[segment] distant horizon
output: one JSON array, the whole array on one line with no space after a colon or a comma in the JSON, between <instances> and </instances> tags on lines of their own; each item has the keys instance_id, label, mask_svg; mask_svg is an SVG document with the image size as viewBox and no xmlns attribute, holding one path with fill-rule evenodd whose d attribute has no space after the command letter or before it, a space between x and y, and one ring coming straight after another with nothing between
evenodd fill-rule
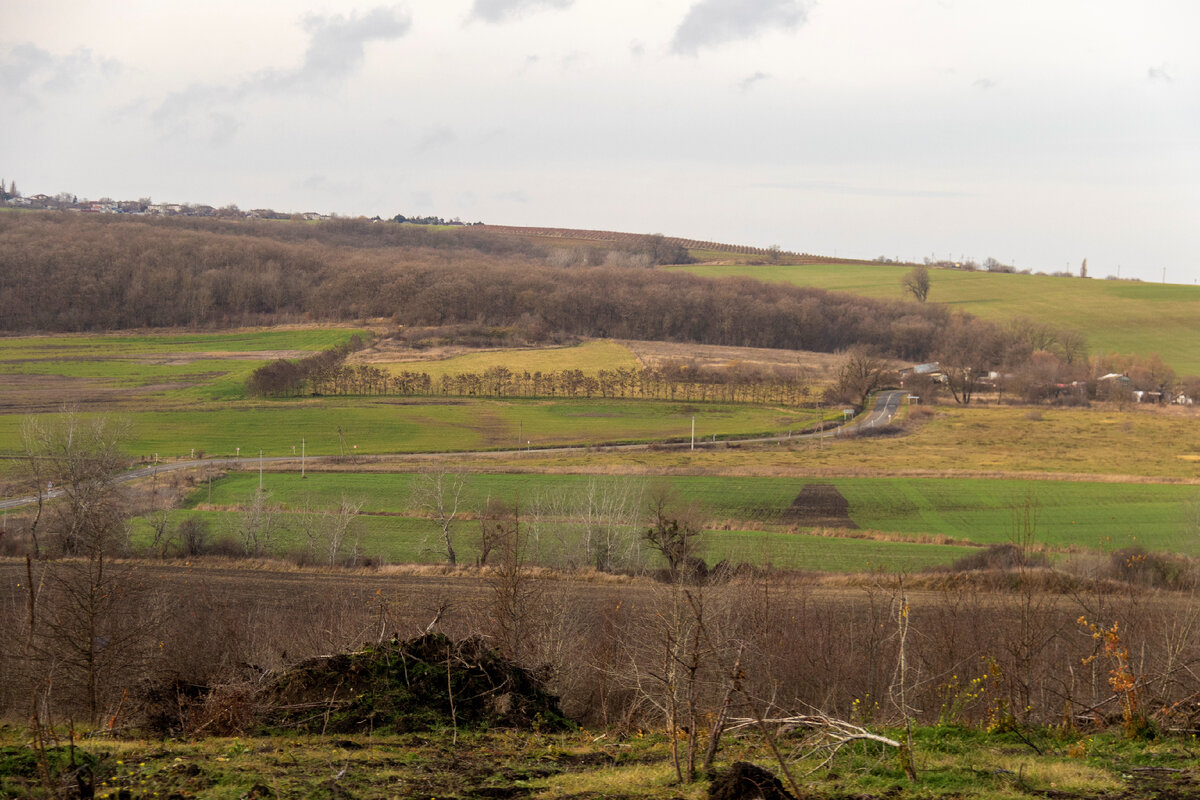
<instances>
[{"instance_id":1,"label":"distant horizon","mask_svg":"<svg viewBox=\"0 0 1200 800\"><path fill-rule=\"evenodd\" d=\"M255 211L269 211L286 216L318 214L325 218L393 220L398 214L413 219L438 218L444 220L443 224L480 225L496 227L539 228L649 235L663 235L671 238L701 242L719 242L726 245L768 249L777 245L718 239L710 236L684 236L668 231L648 231L622 230L592 226L576 227L525 222L519 223L502 223L485 220L470 220L457 216L445 217L440 214L410 214L400 211L390 214L346 214L336 211L300 210L265 207L244 208L236 202L218 206L213 204L188 200L154 200L151 195L142 195L137 198L118 198L106 193L92 199L73 192L62 191L52 194L41 191L26 193L17 181L16 186L23 198L42 196L56 200L62 195L71 195L74 203L98 203L107 200L114 203L129 203L150 200L150 205L159 206L173 205L220 210L235 207L242 216ZM949 263L975 263L981 271L987 271L982 265L990 256L976 258L969 254L961 254L957 258L948 252L944 257L923 256L907 260L890 256L863 257L833 253L823 253L810 249L780 248L786 253L901 266L937 266ZM1192 284L1168 280L1151 280L1136 276L1123 276L1118 273L1104 275L1090 274L1085 279L1114 280L1151 284L1188 286L1200 282L1194 279ZM996 259L1003 265L1015 268L1017 274L1027 274L1051 276L1064 273L1080 278L1079 268L1058 270L1051 268L1026 267Z\"/></svg>"}]
</instances>

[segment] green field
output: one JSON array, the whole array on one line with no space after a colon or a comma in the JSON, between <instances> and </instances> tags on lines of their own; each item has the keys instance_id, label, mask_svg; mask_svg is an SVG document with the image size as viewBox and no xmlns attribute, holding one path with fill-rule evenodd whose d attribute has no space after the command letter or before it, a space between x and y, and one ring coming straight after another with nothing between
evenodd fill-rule
<instances>
[{"instance_id":1,"label":"green field","mask_svg":"<svg viewBox=\"0 0 1200 800\"><path fill-rule=\"evenodd\" d=\"M1022 315L1086 334L1092 354L1119 353L1157 354L1181 375L1200 373L1200 287L1136 282L932 269L929 302L944 304L985 319L1001 321ZM910 267L890 265L826 264L794 266L704 265L671 268L709 277L747 276L766 281L816 287L873 297L902 299L901 279Z\"/></svg>"},{"instance_id":2,"label":"green field","mask_svg":"<svg viewBox=\"0 0 1200 800\"><path fill-rule=\"evenodd\" d=\"M405 371L429 374L434 379L446 374L481 373L490 368L502 366L514 372L545 373L573 369L593 376L601 370L614 370L620 368L637 368L640 364L628 347L612 341L599 340L568 347L552 347L529 349L500 349L466 354L438 360L400 361L379 364L394 373Z\"/></svg>"},{"instance_id":3,"label":"green field","mask_svg":"<svg viewBox=\"0 0 1200 800\"><path fill-rule=\"evenodd\" d=\"M135 457L157 453L162 458L184 458L202 452L209 456L256 455L260 449L268 456L297 455L303 437L308 455L373 454L513 448L689 438L693 416L698 437L745 435L801 429L816 420L818 411L738 405L673 403L662 401L582 400L501 400L364 398L317 398L307 399L199 405L191 410L135 411L119 415L131 425L125 450ZM4 415L0 417L0 452L18 453L20 446L20 415Z\"/></svg>"},{"instance_id":4,"label":"green field","mask_svg":"<svg viewBox=\"0 0 1200 800\"><path fill-rule=\"evenodd\" d=\"M283 353L316 352L347 342L354 334L369 335L366 331L342 328L254 330L216 333L146 335L108 334L0 338L0 376L24 376L32 402L88 401L97 391L126 390L123 397L140 402L186 402L239 399L244 396L244 382L255 368ZM38 377L64 379L68 381L37 384Z\"/></svg>"},{"instance_id":5,"label":"green field","mask_svg":"<svg viewBox=\"0 0 1200 800\"><path fill-rule=\"evenodd\" d=\"M861 529L922 539L942 537L979 544L1012 542L1027 515L1032 520L1034 544L1059 549L1111 550L1139 545L1147 549L1200 555L1200 531L1188 529L1185 512L1188 504L1200 500L1200 487L1175 485L1014 480L882 478L837 478L828 480L849 502L849 516ZM603 490L621 488L645 495L655 481L668 481L683 503L697 506L710 529L710 553L721 558L726 551L739 560L800 566L816 558L849 559L856 563L891 546L901 558L943 563L963 554L959 547L803 536L781 531L802 526L783 517L809 479L679 476L657 480L643 477L527 474L469 474L462 498L463 508L480 509L489 497L519 501L531 516L547 497L579 497L590 483ZM305 480L293 473L268 473L263 484L273 500L287 508L334 506L343 494L361 501L364 513L412 514L413 474L312 473ZM258 486L258 473L233 473L195 491L187 504L229 508L246 505ZM391 530L401 517L369 517L372 529ZM740 530L748 525L765 530Z\"/></svg>"}]
</instances>

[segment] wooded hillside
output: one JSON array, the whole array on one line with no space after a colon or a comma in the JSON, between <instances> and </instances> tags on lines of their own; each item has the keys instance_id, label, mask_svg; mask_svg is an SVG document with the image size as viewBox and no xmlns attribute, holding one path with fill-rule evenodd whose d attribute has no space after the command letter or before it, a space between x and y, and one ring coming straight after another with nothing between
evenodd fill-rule
<instances>
[{"instance_id":1,"label":"wooded hillside","mask_svg":"<svg viewBox=\"0 0 1200 800\"><path fill-rule=\"evenodd\" d=\"M0 325L6 331L86 331L179 326L219 326L384 317L403 325L475 323L590 336L829 351L860 345L910 361L929 358L950 318L944 309L911 303L873 300L817 289L771 285L748 279L710 279L619 264L645 261L626 257L659 251L661 236L617 245L589 256L580 266L555 266L557 250L523 238L464 227L446 230L348 219L317 223L292 222L99 218L48 212L0 214Z\"/></svg>"}]
</instances>

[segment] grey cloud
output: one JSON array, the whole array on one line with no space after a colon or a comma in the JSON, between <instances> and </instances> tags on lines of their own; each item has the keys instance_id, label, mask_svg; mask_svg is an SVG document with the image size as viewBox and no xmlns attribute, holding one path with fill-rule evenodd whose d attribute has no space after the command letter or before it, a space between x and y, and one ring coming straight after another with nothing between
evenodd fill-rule
<instances>
[{"instance_id":1,"label":"grey cloud","mask_svg":"<svg viewBox=\"0 0 1200 800\"><path fill-rule=\"evenodd\" d=\"M301 23L310 38L301 65L291 69L262 71L232 86L196 84L172 93L152 112L151 117L158 125L171 127L170 135L186 132L196 135L198 129L212 129L211 141L225 143L234 135L238 126L229 124L235 117L221 109L238 103L252 95L317 87L349 77L361 67L365 59L365 47L368 42L394 40L405 35L412 26L411 14L399 6L380 6L360 15L307 16Z\"/></svg>"},{"instance_id":2,"label":"grey cloud","mask_svg":"<svg viewBox=\"0 0 1200 800\"><path fill-rule=\"evenodd\" d=\"M311 37L302 66L291 74L300 81L347 77L360 68L365 58L365 46L368 42L393 40L406 34L412 26L412 15L401 7L376 7L361 17L356 14L326 17L310 15L302 24Z\"/></svg>"},{"instance_id":3,"label":"grey cloud","mask_svg":"<svg viewBox=\"0 0 1200 800\"><path fill-rule=\"evenodd\" d=\"M770 29L792 30L804 23L807 17L807 6L800 0L701 0L693 4L676 30L671 47L676 54L695 55L702 49L754 37Z\"/></svg>"},{"instance_id":4,"label":"grey cloud","mask_svg":"<svg viewBox=\"0 0 1200 800\"><path fill-rule=\"evenodd\" d=\"M242 123L232 114L217 112L209 113L209 142L215 146L223 146L231 142L238 130L242 127Z\"/></svg>"},{"instance_id":5,"label":"grey cloud","mask_svg":"<svg viewBox=\"0 0 1200 800\"><path fill-rule=\"evenodd\" d=\"M995 88L996 84L993 80L986 78L982 78L973 82L972 87L982 90L989 90Z\"/></svg>"},{"instance_id":6,"label":"grey cloud","mask_svg":"<svg viewBox=\"0 0 1200 800\"><path fill-rule=\"evenodd\" d=\"M309 191L327 194L344 194L357 188L352 183L332 180L323 174L313 174L299 183L299 188Z\"/></svg>"},{"instance_id":7,"label":"grey cloud","mask_svg":"<svg viewBox=\"0 0 1200 800\"><path fill-rule=\"evenodd\" d=\"M433 196L430 191L422 189L418 189L410 192L410 201L413 205L416 214L428 214L434 205L433 200Z\"/></svg>"},{"instance_id":8,"label":"grey cloud","mask_svg":"<svg viewBox=\"0 0 1200 800\"><path fill-rule=\"evenodd\" d=\"M494 194L492 199L497 202L524 204L528 203L529 199L526 193L520 190L513 190Z\"/></svg>"},{"instance_id":9,"label":"grey cloud","mask_svg":"<svg viewBox=\"0 0 1200 800\"><path fill-rule=\"evenodd\" d=\"M458 138L456 134L450 129L446 127L439 127L427 133L419 139L414 148L414 152L423 153L454 144Z\"/></svg>"},{"instance_id":10,"label":"grey cloud","mask_svg":"<svg viewBox=\"0 0 1200 800\"><path fill-rule=\"evenodd\" d=\"M498 23L521 16L525 14L545 8L556 9L565 9L573 5L574 0L474 0L470 17L492 23Z\"/></svg>"},{"instance_id":11,"label":"grey cloud","mask_svg":"<svg viewBox=\"0 0 1200 800\"><path fill-rule=\"evenodd\" d=\"M761 71L759 71L739 81L737 85L739 91L746 93L756 84L764 80L768 80L771 76Z\"/></svg>"},{"instance_id":12,"label":"grey cloud","mask_svg":"<svg viewBox=\"0 0 1200 800\"><path fill-rule=\"evenodd\" d=\"M32 103L36 103L36 95L43 92L58 93L71 91L94 77L108 78L121 71L121 65L118 61L95 56L89 48L80 47L65 55L57 55L27 42L15 45L0 54L0 86Z\"/></svg>"}]
</instances>

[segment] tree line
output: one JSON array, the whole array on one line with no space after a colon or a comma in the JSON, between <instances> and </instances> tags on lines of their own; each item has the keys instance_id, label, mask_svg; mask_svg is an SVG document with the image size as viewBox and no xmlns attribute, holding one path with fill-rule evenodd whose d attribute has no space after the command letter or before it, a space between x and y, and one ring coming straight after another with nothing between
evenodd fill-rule
<instances>
[{"instance_id":1,"label":"tree line","mask_svg":"<svg viewBox=\"0 0 1200 800\"><path fill-rule=\"evenodd\" d=\"M591 376L576 368L553 371L514 371L500 364L479 372L465 372L433 376L425 372L406 370L394 373L372 365L335 363L315 357L309 360L316 369L307 369L298 362L279 360L258 368L247 382L250 393L269 396L332 395L466 396L471 397L520 398L566 397L571 398L641 399L793 405L804 405L812 400L811 388L805 376L776 371L733 372L687 369L686 365L602 370Z\"/></svg>"}]
</instances>

